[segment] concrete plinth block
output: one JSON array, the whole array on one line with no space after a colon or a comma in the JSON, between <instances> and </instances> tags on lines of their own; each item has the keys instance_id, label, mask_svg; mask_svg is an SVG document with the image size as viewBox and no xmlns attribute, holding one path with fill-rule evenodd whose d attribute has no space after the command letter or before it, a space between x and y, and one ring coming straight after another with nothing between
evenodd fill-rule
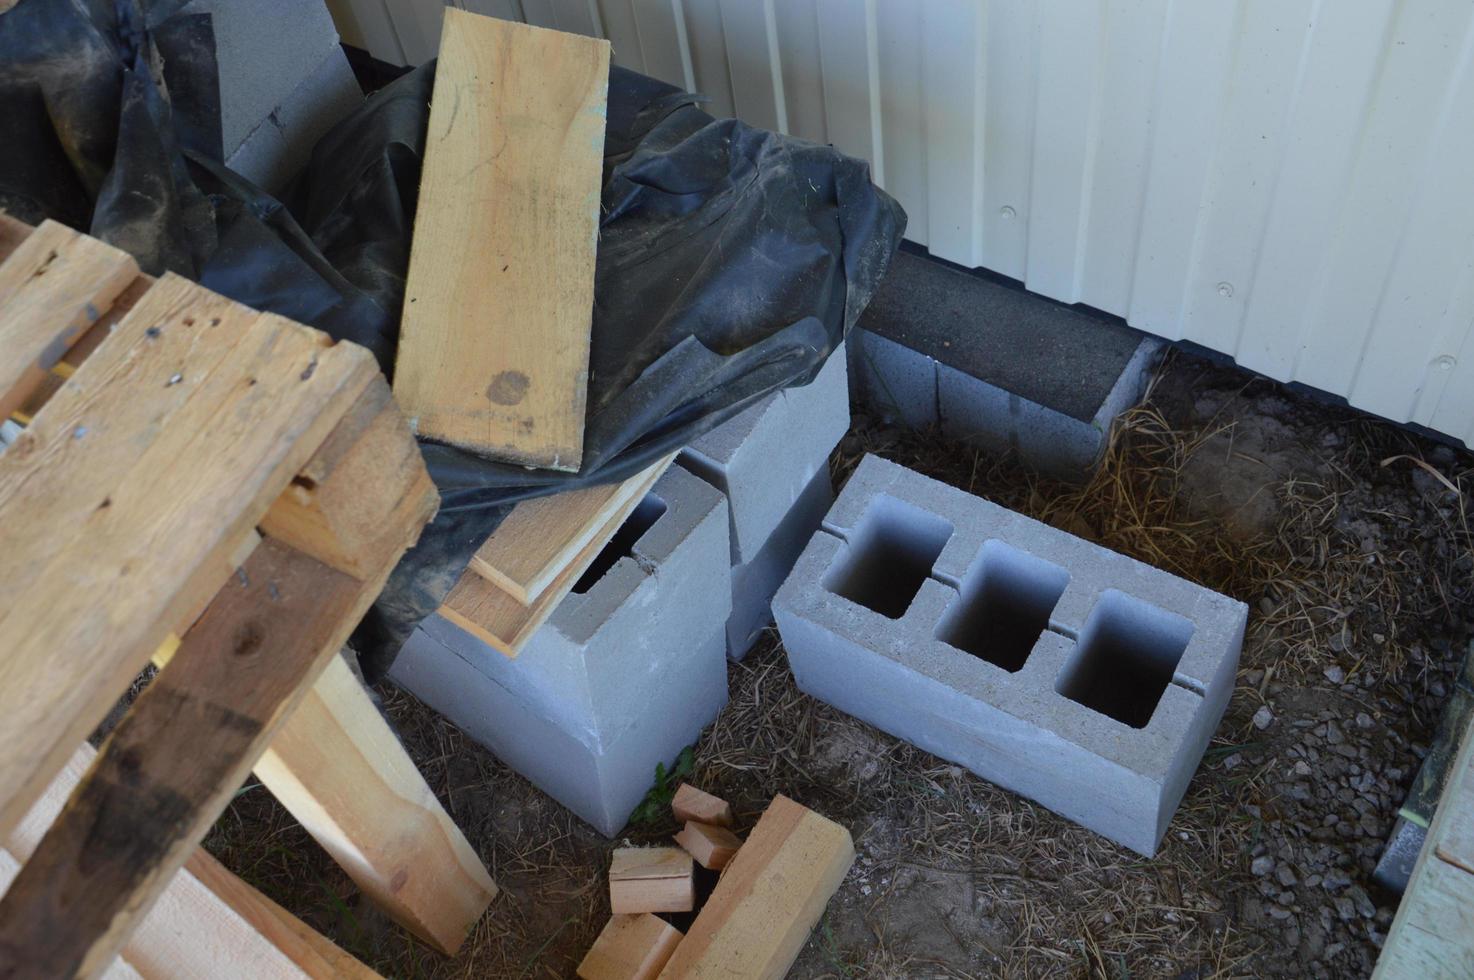
<instances>
[{"instance_id":1,"label":"concrete plinth block","mask_svg":"<svg viewBox=\"0 0 1474 980\"><path fill-rule=\"evenodd\" d=\"M861 325L852 330L847 342L850 352L851 381L857 400L886 421L893 421L914 429L928 429L939 423L937 363L931 356L865 328L863 316Z\"/></svg>"},{"instance_id":2,"label":"concrete plinth block","mask_svg":"<svg viewBox=\"0 0 1474 980\"><path fill-rule=\"evenodd\" d=\"M732 563L736 567L753 561L817 473L827 470L829 455L850 426L849 401L845 347L836 348L813 381L805 386L779 391L695 440L680 456L680 464L725 494L729 505Z\"/></svg>"},{"instance_id":3,"label":"concrete plinth block","mask_svg":"<svg viewBox=\"0 0 1474 980\"><path fill-rule=\"evenodd\" d=\"M391 669L389 677L450 719L512 767L606 834L617 832L652 783L655 763L669 762L712 721L726 700L725 626L731 612L727 505L721 494L691 474L673 467L662 476L588 571L513 660L436 614L425 620Z\"/></svg>"},{"instance_id":4,"label":"concrete plinth block","mask_svg":"<svg viewBox=\"0 0 1474 980\"><path fill-rule=\"evenodd\" d=\"M800 689L991 780L1147 856L1154 855L1231 695L1248 609L1241 603L873 456L864 459L773 601L774 613Z\"/></svg>"}]
</instances>

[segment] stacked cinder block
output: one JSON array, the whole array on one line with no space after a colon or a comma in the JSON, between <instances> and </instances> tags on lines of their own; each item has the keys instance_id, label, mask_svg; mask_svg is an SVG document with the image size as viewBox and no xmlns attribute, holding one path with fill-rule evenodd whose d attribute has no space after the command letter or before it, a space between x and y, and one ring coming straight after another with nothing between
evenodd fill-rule
<instances>
[{"instance_id":1,"label":"stacked cinder block","mask_svg":"<svg viewBox=\"0 0 1474 980\"><path fill-rule=\"evenodd\" d=\"M866 456L774 600L774 613L800 689L1007 788L1147 856L1153 855L1224 710L1232 689L1248 610L1243 604L873 456Z\"/></svg>"},{"instance_id":2,"label":"stacked cinder block","mask_svg":"<svg viewBox=\"0 0 1474 980\"><path fill-rule=\"evenodd\" d=\"M1139 401L1163 343L1103 316L1093 316L1047 299L903 250L895 258L891 270L850 338L852 379L859 399L880 415L914 428L940 427L943 433L999 453L1012 451L1042 471L1064 479L1083 479L1098 462L1114 419Z\"/></svg>"},{"instance_id":3,"label":"stacked cinder block","mask_svg":"<svg viewBox=\"0 0 1474 980\"><path fill-rule=\"evenodd\" d=\"M362 102L363 96L343 52L331 17L323 0L191 0L183 12L211 14L219 73L223 153L227 166L269 191L278 192L307 159L318 138Z\"/></svg>"},{"instance_id":4,"label":"stacked cinder block","mask_svg":"<svg viewBox=\"0 0 1474 980\"><path fill-rule=\"evenodd\" d=\"M732 660L741 660L772 621L771 600L834 498L828 472L828 456L849 428L849 400L845 350L843 345L833 353L811 384L775 393L693 442L679 457L680 464L722 492L729 502L731 550L732 613L727 626L727 651Z\"/></svg>"},{"instance_id":5,"label":"stacked cinder block","mask_svg":"<svg viewBox=\"0 0 1474 980\"><path fill-rule=\"evenodd\" d=\"M727 506L720 493L685 471L672 467L661 478L605 550L514 660L435 614L414 632L390 671L390 678L444 715L506 763L606 835L616 834L651 786L656 763L669 764L715 717L727 699L724 627L730 612Z\"/></svg>"}]
</instances>

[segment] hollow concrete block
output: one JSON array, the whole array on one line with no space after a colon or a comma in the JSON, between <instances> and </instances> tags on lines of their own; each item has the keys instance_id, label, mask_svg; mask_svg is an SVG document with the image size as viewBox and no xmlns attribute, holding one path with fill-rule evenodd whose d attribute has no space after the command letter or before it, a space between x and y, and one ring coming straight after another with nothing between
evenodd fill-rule
<instances>
[{"instance_id":1,"label":"hollow concrete block","mask_svg":"<svg viewBox=\"0 0 1474 980\"><path fill-rule=\"evenodd\" d=\"M529 640L518 657L510 659L437 614L422 623L390 669L390 678L447 717L510 766L606 835L615 835L652 785L656 763L669 764L714 719L726 701L725 625L731 611L727 507L722 495L692 475L673 467L660 478L629 520L648 524L617 561L609 550Z\"/></svg>"},{"instance_id":2,"label":"hollow concrete block","mask_svg":"<svg viewBox=\"0 0 1474 980\"><path fill-rule=\"evenodd\" d=\"M1008 788L1149 857L1154 854L1231 695L1247 614L1244 604L872 456L857 469L774 600L774 613L798 684L805 692Z\"/></svg>"}]
</instances>

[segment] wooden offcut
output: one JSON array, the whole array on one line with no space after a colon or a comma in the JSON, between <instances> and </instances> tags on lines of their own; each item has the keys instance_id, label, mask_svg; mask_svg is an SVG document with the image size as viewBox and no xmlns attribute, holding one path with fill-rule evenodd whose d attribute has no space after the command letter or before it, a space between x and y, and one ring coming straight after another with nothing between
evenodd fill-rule
<instances>
[{"instance_id":1,"label":"wooden offcut","mask_svg":"<svg viewBox=\"0 0 1474 980\"><path fill-rule=\"evenodd\" d=\"M559 493L518 503L471 559L470 568L524 606L532 604L574 562L578 555L602 537L601 530L632 502L638 502L674 459L673 454L623 481Z\"/></svg>"},{"instance_id":2,"label":"wooden offcut","mask_svg":"<svg viewBox=\"0 0 1474 980\"><path fill-rule=\"evenodd\" d=\"M447 596L439 610L441 615L507 656L515 658L529 639L552 613L635 509L670 463L674 456L662 460L638 474L629 493L601 527L589 538L581 551L563 567L550 585L530 604L523 604L469 567Z\"/></svg>"},{"instance_id":3,"label":"wooden offcut","mask_svg":"<svg viewBox=\"0 0 1474 980\"><path fill-rule=\"evenodd\" d=\"M855 859L851 835L842 827L783 796L777 796L725 872L660 976L664 978L743 978L747 980L775 980L785 975Z\"/></svg>"},{"instance_id":4,"label":"wooden offcut","mask_svg":"<svg viewBox=\"0 0 1474 980\"><path fill-rule=\"evenodd\" d=\"M421 435L509 462L576 472L582 453L610 46L606 41L519 24L447 8L443 20L393 386L396 398Z\"/></svg>"},{"instance_id":5,"label":"wooden offcut","mask_svg":"<svg viewBox=\"0 0 1474 980\"><path fill-rule=\"evenodd\" d=\"M741 840L729 830L723 827L690 821L675 836L676 842L689 853L697 864L708 870L720 870L726 867L741 846Z\"/></svg>"},{"instance_id":6,"label":"wooden offcut","mask_svg":"<svg viewBox=\"0 0 1474 980\"><path fill-rule=\"evenodd\" d=\"M449 817L344 660L335 656L254 767L256 775L375 903L401 925L444 953L455 954L498 890L473 849Z\"/></svg>"},{"instance_id":7,"label":"wooden offcut","mask_svg":"<svg viewBox=\"0 0 1474 980\"><path fill-rule=\"evenodd\" d=\"M733 825L733 815L731 806L726 801L686 783L681 783L673 797L672 806L673 815L678 822L684 823L689 821L729 828Z\"/></svg>"},{"instance_id":8,"label":"wooden offcut","mask_svg":"<svg viewBox=\"0 0 1474 980\"><path fill-rule=\"evenodd\" d=\"M1469 829L1474 822L1474 720L1463 733L1462 746L1448 775L1445 788L1376 965L1373 977L1393 980L1474 976L1474 835Z\"/></svg>"},{"instance_id":9,"label":"wooden offcut","mask_svg":"<svg viewBox=\"0 0 1474 980\"><path fill-rule=\"evenodd\" d=\"M577 976L582 980L654 980L671 956L682 937L680 931L655 915L645 913L637 915L616 915L611 918L577 968Z\"/></svg>"},{"instance_id":10,"label":"wooden offcut","mask_svg":"<svg viewBox=\"0 0 1474 980\"><path fill-rule=\"evenodd\" d=\"M694 905L694 873L692 859L683 849L671 847L619 848L613 852L609 877L611 909L616 915L646 913L691 911Z\"/></svg>"}]
</instances>

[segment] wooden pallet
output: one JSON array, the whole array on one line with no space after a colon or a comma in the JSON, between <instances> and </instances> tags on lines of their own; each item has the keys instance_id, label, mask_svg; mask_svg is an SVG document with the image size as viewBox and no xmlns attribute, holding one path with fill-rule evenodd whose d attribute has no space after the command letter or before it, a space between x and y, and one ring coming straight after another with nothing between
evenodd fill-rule
<instances>
[{"instance_id":1,"label":"wooden pallet","mask_svg":"<svg viewBox=\"0 0 1474 980\"><path fill-rule=\"evenodd\" d=\"M0 903L0 976L92 976L103 972L252 768L388 914L442 950L456 949L496 891L480 861L438 804L337 653L435 508L438 496L370 353L275 315L258 313L172 275L152 281L124 253L50 221L33 230L0 215L0 411L27 424L0 460L0 840L9 834L152 658L165 664L134 701Z\"/></svg>"}]
</instances>

